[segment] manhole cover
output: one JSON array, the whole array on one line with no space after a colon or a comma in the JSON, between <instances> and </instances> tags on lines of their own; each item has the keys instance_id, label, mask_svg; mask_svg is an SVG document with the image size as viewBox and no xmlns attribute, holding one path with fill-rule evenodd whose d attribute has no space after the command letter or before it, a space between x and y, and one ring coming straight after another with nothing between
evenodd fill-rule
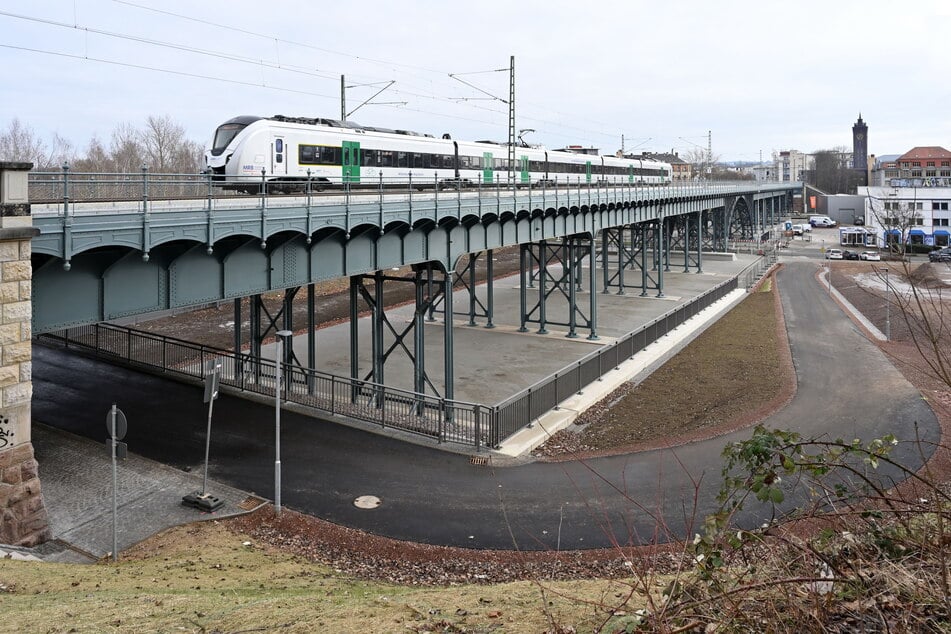
<instances>
[{"instance_id":1,"label":"manhole cover","mask_svg":"<svg viewBox=\"0 0 951 634\"><path fill-rule=\"evenodd\" d=\"M248 511L253 510L265 502L263 499L255 496L250 496L243 501L236 505L243 510Z\"/></svg>"},{"instance_id":2,"label":"manhole cover","mask_svg":"<svg viewBox=\"0 0 951 634\"><path fill-rule=\"evenodd\" d=\"M378 497L371 495L358 496L354 501L354 505L358 508L365 509L375 509L381 505L381 501Z\"/></svg>"}]
</instances>

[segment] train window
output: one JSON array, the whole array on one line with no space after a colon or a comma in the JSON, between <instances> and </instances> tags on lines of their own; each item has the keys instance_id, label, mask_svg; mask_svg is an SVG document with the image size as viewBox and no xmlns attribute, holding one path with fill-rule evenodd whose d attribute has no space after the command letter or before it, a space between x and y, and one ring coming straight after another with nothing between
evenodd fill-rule
<instances>
[{"instance_id":1,"label":"train window","mask_svg":"<svg viewBox=\"0 0 951 634\"><path fill-rule=\"evenodd\" d=\"M341 165L341 148L333 147L320 147L320 156L319 163L325 165Z\"/></svg>"},{"instance_id":2,"label":"train window","mask_svg":"<svg viewBox=\"0 0 951 634\"><path fill-rule=\"evenodd\" d=\"M480 169L482 166L482 157L475 156L477 157L470 157L471 165L472 169Z\"/></svg>"},{"instance_id":3,"label":"train window","mask_svg":"<svg viewBox=\"0 0 951 634\"><path fill-rule=\"evenodd\" d=\"M401 168L405 168L409 166L408 153L404 152L396 152L396 166Z\"/></svg>"},{"instance_id":4,"label":"train window","mask_svg":"<svg viewBox=\"0 0 951 634\"><path fill-rule=\"evenodd\" d=\"M276 139L275 142L275 151L281 154L284 150L283 144L283 140L281 139Z\"/></svg>"},{"instance_id":5,"label":"train window","mask_svg":"<svg viewBox=\"0 0 951 634\"><path fill-rule=\"evenodd\" d=\"M380 150L378 153L378 167L393 167L393 151Z\"/></svg>"},{"instance_id":6,"label":"train window","mask_svg":"<svg viewBox=\"0 0 951 634\"><path fill-rule=\"evenodd\" d=\"M415 169L423 169L427 161L427 155L423 153L414 153L413 156L412 167Z\"/></svg>"},{"instance_id":7,"label":"train window","mask_svg":"<svg viewBox=\"0 0 951 634\"><path fill-rule=\"evenodd\" d=\"M308 145L299 145L299 157L298 162L301 164L314 164L318 163L318 149L316 146Z\"/></svg>"}]
</instances>

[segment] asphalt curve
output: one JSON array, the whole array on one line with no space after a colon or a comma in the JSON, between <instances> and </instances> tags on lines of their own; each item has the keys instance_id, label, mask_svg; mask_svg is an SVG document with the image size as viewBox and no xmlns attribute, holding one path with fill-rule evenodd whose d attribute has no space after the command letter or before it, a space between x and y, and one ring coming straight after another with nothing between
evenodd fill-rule
<instances>
[{"instance_id":1,"label":"asphalt curve","mask_svg":"<svg viewBox=\"0 0 951 634\"><path fill-rule=\"evenodd\" d=\"M472 548L511 549L594 548L665 541L694 533L714 506L720 482L721 452L725 443L749 437L749 430L679 447L579 462L527 464L501 468L471 465L467 456L444 452L285 411L282 416L282 504L336 523L399 539ZM904 439L922 438L925 455L940 437L936 418L918 392L854 326L814 280L815 263L788 263L777 277L798 380L798 391L791 404L765 421L770 426L795 430L807 437L871 438L890 432ZM115 400L129 420L129 450L177 467L197 468L203 459L206 412L200 388L114 366L59 350L35 346L33 419L97 440L105 439L105 412ZM216 402L209 477L235 487L272 498L274 469L274 407L224 395ZM910 466L921 463L919 446L899 445L897 456ZM372 511L354 507L354 499L362 495L377 495L383 503ZM758 524L770 510L754 507L740 520Z\"/></svg>"}]
</instances>

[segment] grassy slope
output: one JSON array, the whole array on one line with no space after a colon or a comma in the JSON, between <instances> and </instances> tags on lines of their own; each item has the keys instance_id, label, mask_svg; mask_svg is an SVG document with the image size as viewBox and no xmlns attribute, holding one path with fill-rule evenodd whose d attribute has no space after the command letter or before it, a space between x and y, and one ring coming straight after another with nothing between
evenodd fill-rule
<instances>
[{"instance_id":1,"label":"grassy slope","mask_svg":"<svg viewBox=\"0 0 951 634\"><path fill-rule=\"evenodd\" d=\"M235 534L215 521L170 530L131 550L117 565L109 562L91 566L0 561L0 632L228 632L265 631L298 632L517 631L542 632L551 626L542 608L546 605L557 623L567 623L589 630L609 617L606 612L590 606L607 601L619 604L631 591L628 583L614 581L524 582L496 585L468 585L443 588L403 586L350 579L344 573L257 545L243 546L247 538Z\"/></svg>"}]
</instances>

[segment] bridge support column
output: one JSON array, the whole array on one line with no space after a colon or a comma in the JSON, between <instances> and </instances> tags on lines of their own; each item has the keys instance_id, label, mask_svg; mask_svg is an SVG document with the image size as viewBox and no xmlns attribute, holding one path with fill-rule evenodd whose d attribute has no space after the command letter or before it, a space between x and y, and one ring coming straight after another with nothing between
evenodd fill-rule
<instances>
[{"instance_id":1,"label":"bridge support column","mask_svg":"<svg viewBox=\"0 0 951 634\"><path fill-rule=\"evenodd\" d=\"M351 378L355 382L350 395L353 402L362 394L372 399L372 403L379 408L383 408L385 396L385 365L394 352L402 351L413 365L413 392L424 394L428 391L439 397L439 392L428 376L425 364L425 328L426 316L435 301L445 301L444 306L451 306L451 296L443 297L452 284L453 276L447 273L442 280L434 280L433 263L415 265L413 279L387 276L380 270L373 274L350 276L350 344ZM384 282L414 284L415 309L413 319L405 326L398 327L386 315L384 299ZM371 370L361 377L359 358L359 305L361 298L371 312ZM443 396L450 399L453 391L452 354L452 310L442 311L446 318L446 379ZM361 391L358 381L376 384L370 391ZM415 408L417 414L423 414L421 399ZM373 280L373 290L366 288L369 280ZM429 295L427 289L431 289L436 295Z\"/></svg>"},{"instance_id":2,"label":"bridge support column","mask_svg":"<svg viewBox=\"0 0 951 634\"><path fill-rule=\"evenodd\" d=\"M661 298L665 297L663 289L664 285L663 278L663 274L664 270L669 270L665 264L667 259L665 238L666 234L666 223L665 219L661 219L656 226L655 251L658 255L657 264L657 293L656 297Z\"/></svg>"},{"instance_id":3,"label":"bridge support column","mask_svg":"<svg viewBox=\"0 0 951 634\"><path fill-rule=\"evenodd\" d=\"M596 294L597 272L595 238L579 235L565 237L560 241L544 241L534 244L523 244L520 248L520 332L527 332L527 323L538 323L537 334L548 334L548 324L568 327L567 337L576 338L579 324L589 329L589 338L597 339L596 328ZM594 308L586 315L578 304L578 292L583 292L583 263L586 256L589 261L590 306ZM551 321L548 314L548 303L553 294L567 301L567 321ZM528 307L528 278L534 265L538 265L538 298L534 306ZM551 272L560 268L560 274Z\"/></svg>"},{"instance_id":4,"label":"bridge support column","mask_svg":"<svg viewBox=\"0 0 951 634\"><path fill-rule=\"evenodd\" d=\"M31 336L32 299L31 239L39 232L33 227L28 193L28 172L33 166L29 163L0 162L0 435L0 543L24 546L33 546L52 538L39 477L39 466L35 459L31 436L32 359Z\"/></svg>"},{"instance_id":5,"label":"bridge support column","mask_svg":"<svg viewBox=\"0 0 951 634\"><path fill-rule=\"evenodd\" d=\"M705 213L701 211L697 213L697 238L696 243L697 251L696 256L697 274L702 274L702 258L703 238L704 230L703 213Z\"/></svg>"},{"instance_id":6,"label":"bridge support column","mask_svg":"<svg viewBox=\"0 0 951 634\"><path fill-rule=\"evenodd\" d=\"M616 285L618 289L616 295L625 295L628 286L625 282L625 271L628 269L635 270L638 266L637 258L641 244L637 238L638 234L633 226L622 225L617 227L603 229L601 233L601 259L603 282L603 294L610 294L610 288ZM610 262L610 255L609 251L612 244L617 250L617 271L612 275L609 268Z\"/></svg>"}]
</instances>

